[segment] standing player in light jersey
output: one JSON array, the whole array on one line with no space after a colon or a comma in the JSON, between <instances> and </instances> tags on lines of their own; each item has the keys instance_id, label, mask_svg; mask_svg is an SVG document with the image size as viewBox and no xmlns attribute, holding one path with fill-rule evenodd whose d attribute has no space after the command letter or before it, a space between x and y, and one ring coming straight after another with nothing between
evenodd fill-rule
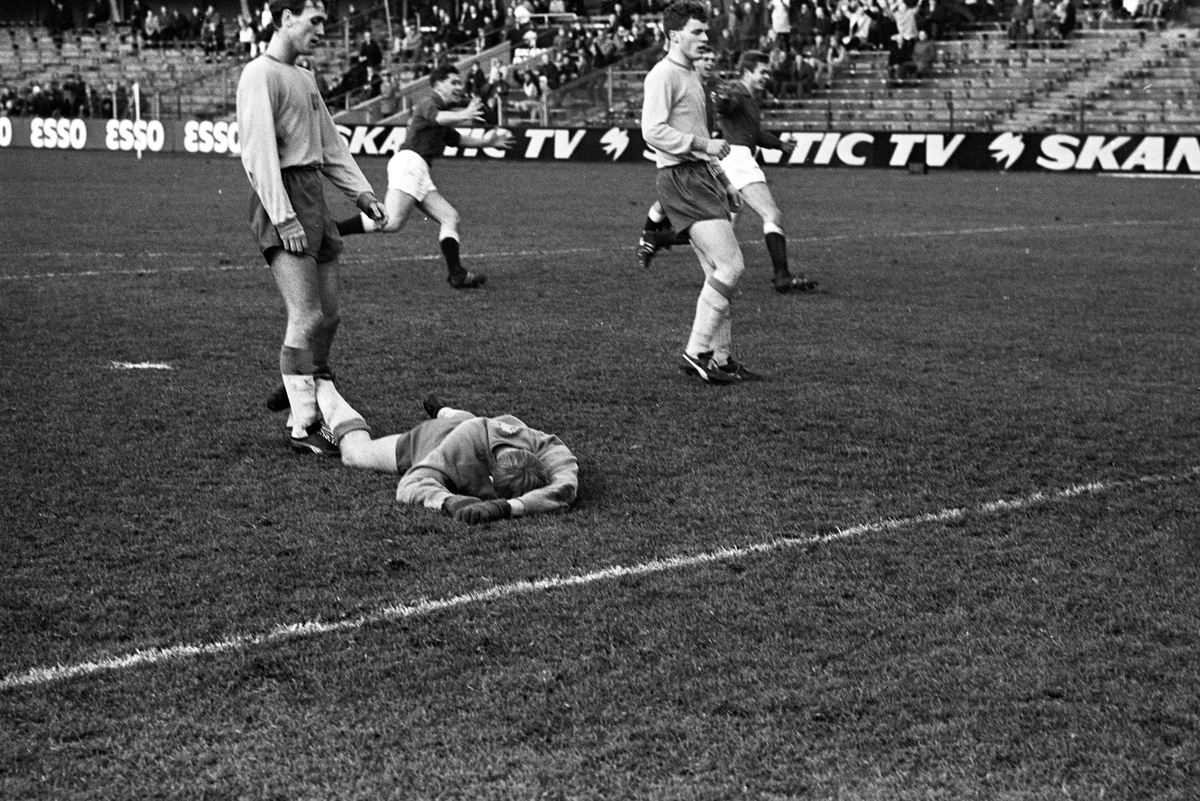
<instances>
[{"instance_id":1,"label":"standing player in light jersey","mask_svg":"<svg viewBox=\"0 0 1200 801\"><path fill-rule=\"evenodd\" d=\"M670 220L664 212L660 201L655 200L648 212L641 237L636 250L638 265L644 269L648 268L655 254L662 249L670 250L674 244L689 244L688 234L675 231ZM716 61L716 54L711 48L705 45L699 58L693 64L705 89L707 101L708 95L708 81L714 72ZM710 103L706 103L706 126L709 131L714 130L714 122Z\"/></svg>"},{"instance_id":2,"label":"standing player in light jersey","mask_svg":"<svg viewBox=\"0 0 1200 801\"><path fill-rule=\"evenodd\" d=\"M494 147L509 149L515 140L511 132L497 127L481 137L462 134L453 127L478 125L484 120L483 103L478 97L464 105L463 81L454 67L444 66L433 69L429 79L434 94L415 105L407 127L405 143L388 162L388 190L385 200L388 220L386 225L378 225L367 215L356 215L337 224L339 233L348 234L379 232L392 233L402 229L415 207L440 224L439 244L448 268L448 283L456 289L474 289L486 282L486 275L466 270L460 262L458 225L460 220L458 212L438 191L430 176L430 161L441 156L446 146L469 148Z\"/></svg>"},{"instance_id":3,"label":"standing player in light jersey","mask_svg":"<svg viewBox=\"0 0 1200 801\"><path fill-rule=\"evenodd\" d=\"M655 149L657 168L656 187L663 209L681 232L687 231L705 274L705 282L698 299L691 333L683 355L683 368L712 384L728 384L762 378L736 362L732 356L731 298L745 266L730 220L730 211L740 207L741 199L715 161L729 154L728 143L710 138L706 123L704 87L693 65L702 55L707 42L708 14L700 0L676 0L663 12L663 24L669 43L667 56L652 68L646 78L641 125L644 140Z\"/></svg>"},{"instance_id":4,"label":"standing player in light jersey","mask_svg":"<svg viewBox=\"0 0 1200 801\"><path fill-rule=\"evenodd\" d=\"M766 182L765 175L755 158L759 147L781 150L789 156L796 146L762 129L760 107L756 95L763 90L770 76L769 57L758 51L746 51L739 59L739 78L723 84L712 99L717 122L724 138L730 144L730 153L722 159L721 165L734 187L739 190L743 199L761 218L765 240L774 271L773 287L780 292L804 292L816 288L816 282L790 272L781 213Z\"/></svg>"},{"instance_id":5,"label":"standing player in light jersey","mask_svg":"<svg viewBox=\"0 0 1200 801\"><path fill-rule=\"evenodd\" d=\"M242 162L252 185L250 224L271 270L287 308L287 326L279 360L284 386L267 402L283 409L290 404L292 411L291 445L295 450L337 456L337 448L320 436L314 374L330 376L329 353L339 322L339 255L343 245L325 201L321 173L381 225L386 222L385 210L350 154L320 96L314 74L295 65L297 57L311 55L319 45L326 17L321 0L271 0L269 6L275 30L264 54L245 66L236 93Z\"/></svg>"}]
</instances>

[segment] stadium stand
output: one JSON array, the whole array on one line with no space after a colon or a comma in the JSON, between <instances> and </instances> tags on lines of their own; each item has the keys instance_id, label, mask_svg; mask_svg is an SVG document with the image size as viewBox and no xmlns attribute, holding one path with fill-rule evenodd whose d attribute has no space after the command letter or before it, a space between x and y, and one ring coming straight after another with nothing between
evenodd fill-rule
<instances>
[{"instance_id":1,"label":"stadium stand","mask_svg":"<svg viewBox=\"0 0 1200 801\"><path fill-rule=\"evenodd\" d=\"M829 11L824 0L791 0L789 33L772 32L771 6L784 0L729 1L730 12L715 17L712 36L728 78L739 50L757 46L771 53L775 77L763 117L768 126L796 130L1011 130L1015 131L1194 132L1200 127L1200 39L1180 6L1152 0L1072 6L1069 26L1060 23L1065 0L1054 10L1043 0L999 7L946 0L920 0L918 26L937 37L914 48L926 55L898 64L891 41L897 25L883 0L838 0ZM452 6L411 0L405 20L396 19L382 2L361 8L334 6L326 43L311 64L340 123L403 123L413 100L427 89L423 77L437 63L456 63L471 89L487 101L492 121L508 125L637 125L644 76L662 52L661 0L622 5L566 6L564 1L461 0ZM0 105L7 114L131 116L132 84L138 83L145 116L215 118L231 116L240 67L265 41L260 12L213 25L211 7L205 14L167 9L157 15L170 21L151 36L144 19L80 30L25 23L0 26ZM376 60L364 40L367 33L381 48ZM874 28L854 28L870 15Z\"/></svg>"}]
</instances>

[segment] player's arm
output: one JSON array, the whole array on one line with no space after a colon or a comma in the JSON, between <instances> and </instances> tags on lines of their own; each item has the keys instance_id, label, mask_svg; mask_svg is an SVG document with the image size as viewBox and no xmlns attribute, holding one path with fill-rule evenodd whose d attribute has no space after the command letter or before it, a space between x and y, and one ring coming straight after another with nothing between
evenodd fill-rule
<instances>
[{"instance_id":1,"label":"player's arm","mask_svg":"<svg viewBox=\"0 0 1200 801\"><path fill-rule=\"evenodd\" d=\"M532 514L558 511L567 508L575 499L578 488L578 463L576 458L558 437L550 435L542 443L535 454L547 469L549 481L546 486L530 492L509 501L511 508L511 516L515 517Z\"/></svg>"},{"instance_id":2,"label":"player's arm","mask_svg":"<svg viewBox=\"0 0 1200 801\"><path fill-rule=\"evenodd\" d=\"M476 126L484 121L484 110L483 101L477 97L472 97L465 107L457 109L438 110L433 118L437 125L445 127L462 126Z\"/></svg>"},{"instance_id":3,"label":"player's arm","mask_svg":"<svg viewBox=\"0 0 1200 801\"><path fill-rule=\"evenodd\" d=\"M370 184L353 158L347 145L339 133L328 109L321 100L321 106L319 110L323 151L323 160L322 171L361 211L371 217L377 226L383 227L387 221L386 208L377 199Z\"/></svg>"},{"instance_id":4,"label":"player's arm","mask_svg":"<svg viewBox=\"0 0 1200 801\"><path fill-rule=\"evenodd\" d=\"M408 471L401 479L398 485L396 498L398 502L415 505L421 505L429 509L453 515L458 509L480 502L480 498L456 494L448 488L446 475L439 470L429 467L417 467Z\"/></svg>"},{"instance_id":5,"label":"player's arm","mask_svg":"<svg viewBox=\"0 0 1200 801\"><path fill-rule=\"evenodd\" d=\"M257 69L252 69L253 63L245 69L238 86L236 105L242 163L253 189L257 193L267 215L276 228L286 251L301 254L307 246L306 236L283 185L269 76Z\"/></svg>"},{"instance_id":6,"label":"player's arm","mask_svg":"<svg viewBox=\"0 0 1200 801\"><path fill-rule=\"evenodd\" d=\"M493 148L510 149L515 142L515 137L510 130L499 128L495 128L480 136L464 134L459 135L458 147L479 148Z\"/></svg>"}]
</instances>

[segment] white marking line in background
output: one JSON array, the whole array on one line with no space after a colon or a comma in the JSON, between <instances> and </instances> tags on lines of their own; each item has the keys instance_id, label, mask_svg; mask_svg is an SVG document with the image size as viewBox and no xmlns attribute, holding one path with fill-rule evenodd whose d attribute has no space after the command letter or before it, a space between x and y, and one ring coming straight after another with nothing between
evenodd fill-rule
<instances>
[{"instance_id":1,"label":"white marking line in background","mask_svg":"<svg viewBox=\"0 0 1200 801\"><path fill-rule=\"evenodd\" d=\"M1060 223L1041 225L1019 225L922 231L874 232L797 237L790 237L792 242L811 244L833 242L997 234L1042 231L1065 231L1104 228L1162 226L1176 224L1194 225L1200 220L1125 220L1081 223ZM116 270L92 270L76 272L55 272L0 275L0 281L59 279L130 275L145 276L194 272L227 272L266 268L265 262L252 264L179 267L153 267ZM615 252L624 248L594 247L541 250L504 251L464 254L464 258L479 260L577 255L581 254ZM171 254L147 253L142 254L46 252L17 253L9 255L9 260L24 258L58 258L66 260L80 258L145 259L168 258ZM389 259L388 265L400 262L441 261L441 254L396 256ZM360 256L352 256L341 259L343 264L377 265L379 260ZM189 254L173 254L177 257L194 257L229 258L223 254ZM759 245L756 239L743 245Z\"/></svg>"},{"instance_id":2,"label":"white marking line in background","mask_svg":"<svg viewBox=\"0 0 1200 801\"><path fill-rule=\"evenodd\" d=\"M1200 475L1200 467L1192 467L1179 474L1148 476L1136 479L1081 484L1054 491L1038 492L1019 498L995 501L968 508L950 508L928 514L861 524L826 535L779 538L761 543L657 560L629 567L617 565L584 574L515 582L455 596L435 600L421 599L411 603L391 606L370 614L338 622L313 621L280 625L265 633L235 636L217 642L150 649L99 661L32 669L22 673L9 674L0 681L0 691L46 684L85 675L174 661L204 655L214 655L287 640L361 629L369 625L425 616L438 612L556 589L584 586L629 576L641 576L740 559L781 550L849 539L865 535L963 519L970 514L991 515L1020 510L1040 504L1150 484L1178 483Z\"/></svg>"},{"instance_id":3,"label":"white marking line in background","mask_svg":"<svg viewBox=\"0 0 1200 801\"><path fill-rule=\"evenodd\" d=\"M113 370L173 370L174 368L170 365L165 363L151 362L146 362L132 363L128 362L112 361L111 364Z\"/></svg>"}]
</instances>

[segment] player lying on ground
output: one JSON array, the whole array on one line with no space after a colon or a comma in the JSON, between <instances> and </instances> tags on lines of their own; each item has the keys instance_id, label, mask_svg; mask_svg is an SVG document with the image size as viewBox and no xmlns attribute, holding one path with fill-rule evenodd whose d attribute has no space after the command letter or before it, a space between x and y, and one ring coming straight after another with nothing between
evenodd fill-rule
<instances>
[{"instance_id":1,"label":"player lying on ground","mask_svg":"<svg viewBox=\"0 0 1200 801\"><path fill-rule=\"evenodd\" d=\"M441 511L469 524L564 509L574 501L578 486L577 459L558 437L531 428L512 415L487 418L444 406L432 394L422 403L429 418L403 434L373 438L365 421L342 397L331 380L317 380L317 398L326 425L340 449L342 463L347 466L401 475L396 496L398 501Z\"/></svg>"},{"instance_id":2,"label":"player lying on ground","mask_svg":"<svg viewBox=\"0 0 1200 801\"><path fill-rule=\"evenodd\" d=\"M388 189L385 201L388 221L380 227L369 215L356 215L338 223L338 232L343 235L375 232L392 233L400 231L415 208L440 223L439 244L448 269L448 283L458 290L478 287L486 281L486 275L465 270L460 261L459 213L441 194L431 179L430 165L448 146L464 148L510 148L514 141L513 133L501 128L493 129L481 137L461 133L453 126L480 126L484 120L483 102L473 97L466 105L462 80L454 67L442 66L434 69L429 78L433 94L415 105L408 124L405 142L388 163Z\"/></svg>"}]
</instances>

